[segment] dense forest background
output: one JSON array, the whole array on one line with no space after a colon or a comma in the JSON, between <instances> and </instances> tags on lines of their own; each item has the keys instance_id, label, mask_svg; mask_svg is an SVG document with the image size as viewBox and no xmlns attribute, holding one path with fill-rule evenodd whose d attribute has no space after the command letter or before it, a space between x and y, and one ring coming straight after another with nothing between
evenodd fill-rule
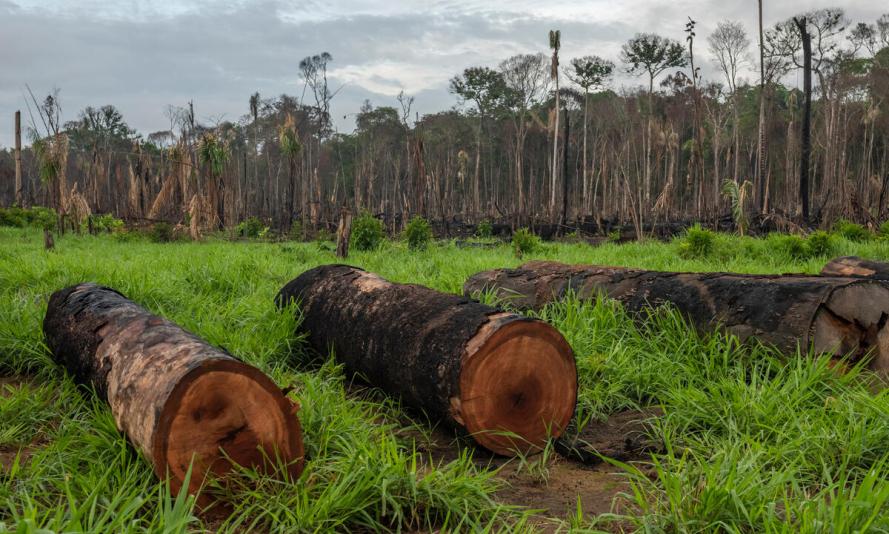
<instances>
[{"instance_id":1,"label":"dense forest background","mask_svg":"<svg viewBox=\"0 0 889 534\"><path fill-rule=\"evenodd\" d=\"M62 92L37 96L27 90L20 182L16 178L14 149L0 150L0 205L45 205L76 221L91 213L111 213L132 222L163 221L204 229L233 226L251 216L285 232L297 221L305 228L334 224L342 207L374 213L396 232L413 214L449 224L474 223L486 219L518 226L543 224L600 228L622 223L641 230L659 222L751 217L769 218L800 226L828 225L841 218L872 225L889 217L889 13L872 22L850 23L839 8L805 13L750 35L741 24L725 21L710 36L696 36L695 21L688 19L684 43L644 32L629 40L617 58L561 58L559 31L550 32L549 53L510 56L495 68L471 66L451 80L455 108L422 116L412 111L413 98L402 93L393 107L365 104L355 116L355 131L341 134L332 127L337 92L327 81L327 67L335 59L325 53L307 57L298 64L304 85L299 96L246 95L241 120L206 124L195 119L196 101L166 108L170 129L143 135L130 128L121 113L111 105L83 109L70 121L62 120ZM640 76L640 88L616 87L612 77L621 71ZM702 79L700 66L705 56L717 66L717 79ZM760 71L755 83L741 78L746 67Z\"/></svg>"}]
</instances>

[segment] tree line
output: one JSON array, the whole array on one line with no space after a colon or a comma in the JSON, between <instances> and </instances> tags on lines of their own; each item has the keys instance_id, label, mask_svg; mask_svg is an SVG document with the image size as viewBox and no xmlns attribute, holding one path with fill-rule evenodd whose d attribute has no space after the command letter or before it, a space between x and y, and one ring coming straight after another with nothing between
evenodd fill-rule
<instances>
[{"instance_id":1,"label":"tree line","mask_svg":"<svg viewBox=\"0 0 889 534\"><path fill-rule=\"evenodd\" d=\"M194 103L166 108L170 128L143 136L132 130L114 106L82 109L74 120L62 122L59 91L39 99L29 92L26 114L31 144L22 150L22 183L15 182L14 150L0 151L0 202L49 205L73 221L90 213L112 213L129 220L165 221L187 225L195 234L255 217L282 231L333 224L342 206L379 215L396 231L413 215L454 223L496 220L517 226L587 222L632 224L640 234L647 225L676 220L716 220L730 213L785 219L804 226L830 223L841 218L871 224L889 218L889 13L875 21L851 24L841 9L822 9L801 14L759 31L754 43L742 24L725 20L701 40L690 17L684 29L684 42L645 32L626 41L618 58L586 56L562 60L560 31L550 31L548 52L510 56L496 66L470 66L450 80L456 104L452 109L420 116L412 112L414 97L401 93L392 106L362 105L351 133L338 132L331 121L336 93L326 77L331 54L308 56L298 64L305 87L302 97L249 95L241 119L208 124L196 120ZM619 70L640 77L641 87L616 87L612 80ZM700 72L705 48L716 68L716 79L704 79ZM747 67L759 69L759 79L751 83L741 75ZM798 76L804 81L801 88L785 82Z\"/></svg>"}]
</instances>

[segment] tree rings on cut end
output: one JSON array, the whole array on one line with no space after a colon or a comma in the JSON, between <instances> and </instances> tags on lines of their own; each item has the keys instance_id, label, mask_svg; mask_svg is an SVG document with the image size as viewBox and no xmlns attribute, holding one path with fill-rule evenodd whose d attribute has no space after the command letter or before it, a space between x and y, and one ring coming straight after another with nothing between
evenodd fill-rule
<instances>
[{"instance_id":1,"label":"tree rings on cut end","mask_svg":"<svg viewBox=\"0 0 889 534\"><path fill-rule=\"evenodd\" d=\"M295 479L301 473L303 464L303 446L296 405L287 399L278 387L259 370L234 360L209 360L189 372L175 387L163 408L153 442L154 471L162 478L169 473L172 491L176 493L183 484L190 464L192 469L188 492L196 492L209 474L212 478L223 477L232 470L234 464L253 467L271 474L278 465L286 465L290 475Z\"/></svg>"},{"instance_id":2,"label":"tree rings on cut end","mask_svg":"<svg viewBox=\"0 0 889 534\"><path fill-rule=\"evenodd\" d=\"M573 351L558 331L542 321L526 319L510 319L510 314L495 314L480 330L469 344L460 375L460 394L458 419L479 444L494 452L510 456L518 452L536 452L544 447L548 439L558 437L568 425L575 409L577 393L577 377Z\"/></svg>"},{"instance_id":3,"label":"tree rings on cut end","mask_svg":"<svg viewBox=\"0 0 889 534\"><path fill-rule=\"evenodd\" d=\"M832 352L840 356L849 355L855 360L867 357L869 369L889 377L889 305L889 287L880 282L867 281L850 284L836 289L819 309L813 321L813 346L816 353L825 353Z\"/></svg>"}]
</instances>

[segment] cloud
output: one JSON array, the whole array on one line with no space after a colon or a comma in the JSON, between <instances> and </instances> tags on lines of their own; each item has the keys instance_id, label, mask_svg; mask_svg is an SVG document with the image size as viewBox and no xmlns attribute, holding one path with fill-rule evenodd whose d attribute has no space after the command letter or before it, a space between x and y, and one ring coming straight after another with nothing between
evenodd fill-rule
<instances>
[{"instance_id":1,"label":"cloud","mask_svg":"<svg viewBox=\"0 0 889 534\"><path fill-rule=\"evenodd\" d=\"M638 31L656 31L680 40L688 13L699 18L699 51L706 57L704 37L722 18L740 18L753 36L755 13L750 6L729 2L678 0L633 0L619 3L601 0L571 0L491 2L487 0L407 0L399 2L371 0L307 1L296 3L283 0L77 0L0 0L0 145L9 146L13 141L7 118L17 109L25 109L24 88L27 83L39 94L60 86L65 119L71 119L86 105L116 104L130 124L145 133L169 127L163 111L168 104L182 105L193 99L199 118L221 117L234 120L246 113L248 96L257 90L265 96L303 93L297 63L305 56L328 50L334 57L329 74L335 87L345 84L333 103L334 117L351 116L367 98L377 105L395 105L394 96L403 89L417 97L414 108L422 114L450 108L457 101L446 91L449 78L471 65L495 66L511 54L547 51L547 31L561 28L563 65L572 57L593 53L616 60L622 43ZM869 20L878 17L881 8L863 0L848 0L851 18ZM769 5L768 20L773 21L810 6ZM351 118L338 122L340 130L351 130ZM619 81L636 84L639 80L623 76ZM715 73L704 59L705 75Z\"/></svg>"}]
</instances>

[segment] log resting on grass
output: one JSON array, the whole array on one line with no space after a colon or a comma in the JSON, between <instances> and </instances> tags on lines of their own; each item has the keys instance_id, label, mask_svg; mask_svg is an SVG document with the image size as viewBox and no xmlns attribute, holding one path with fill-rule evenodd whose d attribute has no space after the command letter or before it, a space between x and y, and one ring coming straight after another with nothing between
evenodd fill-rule
<instances>
[{"instance_id":1,"label":"log resting on grass","mask_svg":"<svg viewBox=\"0 0 889 534\"><path fill-rule=\"evenodd\" d=\"M315 351L325 355L333 348L336 358L352 373L437 420L443 420L468 432L479 444L496 453L511 455L517 451L536 451L545 445L548 436L558 436L570 421L576 404L577 380L573 351L558 331L544 322L499 310L456 295L442 293L417 285L396 284L361 269L343 265L328 265L309 270L286 285L275 299L280 307L295 301L300 304L303 319L299 327Z\"/></svg>"},{"instance_id":2,"label":"log resting on grass","mask_svg":"<svg viewBox=\"0 0 889 534\"><path fill-rule=\"evenodd\" d=\"M77 382L90 386L109 404L117 426L152 463L155 472L161 479L169 475L174 495L183 484L190 463L194 460L188 491L195 493L207 474L222 476L232 469L232 462L265 470L274 468L276 460L286 462L291 476L298 476L302 468L303 446L296 408L270 379L260 371L215 348L171 322L154 315L112 289L92 284L80 284L56 292L51 297L43 326L47 342L55 360L69 371Z\"/></svg>"},{"instance_id":3,"label":"log resting on grass","mask_svg":"<svg viewBox=\"0 0 889 534\"><path fill-rule=\"evenodd\" d=\"M885 280L889 281L889 263L875 261L863 259L855 256L849 256L845 257L839 257L832 260L823 267L820 273L823 276L849 277L858 278L866 278L878 280Z\"/></svg>"},{"instance_id":4,"label":"log resting on grass","mask_svg":"<svg viewBox=\"0 0 889 534\"><path fill-rule=\"evenodd\" d=\"M719 325L743 340L753 338L787 352L794 353L799 345L805 351L811 345L817 353L830 352L860 358L869 355L871 368L886 374L889 370L889 284L875 280L799 275L751 275L724 273L680 273L585 265L570 265L546 261L534 261L515 269L500 269L482 272L470 277L463 286L466 295L492 289L497 296L521 309L538 309L565 296L570 288L579 299L590 299L601 294L621 302L628 311L635 313L647 308L668 303L680 311L701 331L708 331Z\"/></svg>"}]
</instances>

